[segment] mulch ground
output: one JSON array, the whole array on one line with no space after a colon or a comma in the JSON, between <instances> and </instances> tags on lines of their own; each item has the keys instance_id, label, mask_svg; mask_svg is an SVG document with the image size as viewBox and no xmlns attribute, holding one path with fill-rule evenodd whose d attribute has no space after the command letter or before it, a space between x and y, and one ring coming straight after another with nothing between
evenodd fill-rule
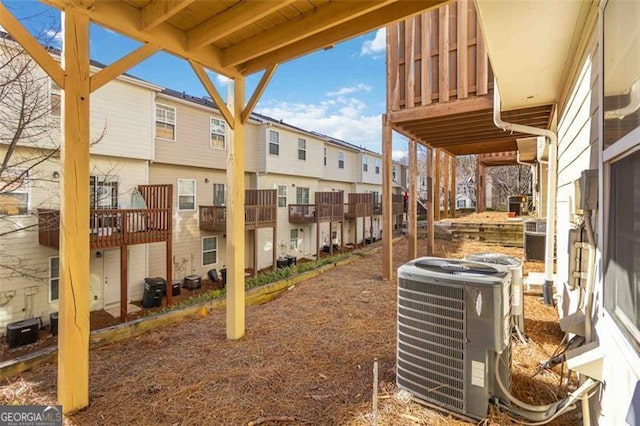
<instances>
[{"instance_id":1,"label":"mulch ground","mask_svg":"<svg viewBox=\"0 0 640 426\"><path fill-rule=\"evenodd\" d=\"M273 424L372 425L372 366L375 357L379 363L379 425L429 424L440 425L470 425L447 414L426 408L411 401L395 388L396 314L396 284L380 281L381 258L380 253L364 257L295 286L271 303L246 308L246 336L236 342L225 339L225 310L215 310L184 323L92 351L90 355L90 407L65 419L67 424L212 425ZM514 344L512 393L526 402L544 404L564 396L567 390L561 383L560 371L544 371L536 375L538 362L550 358L562 337L554 309L543 305L538 294L527 294L525 331L531 340L528 345ZM56 365L48 365L6 382L0 390L0 404L52 404L56 396ZM437 242L437 254L455 257L479 249L462 243ZM407 261L407 245L402 243L394 245L394 262L397 266ZM579 410L574 410L551 424L580 425ZM503 425L512 422L505 414L495 413L484 424ZM504 251L500 247L484 246L482 251ZM508 249L510 254L522 256L520 249Z\"/></svg>"}]
</instances>

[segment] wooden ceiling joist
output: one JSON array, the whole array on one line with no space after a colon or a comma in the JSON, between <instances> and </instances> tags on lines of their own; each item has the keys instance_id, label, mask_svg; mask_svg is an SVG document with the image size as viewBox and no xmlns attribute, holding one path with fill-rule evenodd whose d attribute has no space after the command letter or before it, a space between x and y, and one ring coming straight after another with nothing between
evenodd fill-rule
<instances>
[{"instance_id":1,"label":"wooden ceiling joist","mask_svg":"<svg viewBox=\"0 0 640 426\"><path fill-rule=\"evenodd\" d=\"M154 0L141 9L141 24L144 31L150 30L167 20L195 1L196 0Z\"/></svg>"}]
</instances>

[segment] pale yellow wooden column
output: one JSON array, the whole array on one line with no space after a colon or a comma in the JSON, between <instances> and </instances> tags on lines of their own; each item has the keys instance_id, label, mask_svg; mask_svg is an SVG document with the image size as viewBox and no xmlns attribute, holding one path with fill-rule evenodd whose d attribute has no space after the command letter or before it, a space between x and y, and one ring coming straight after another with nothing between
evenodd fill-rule
<instances>
[{"instance_id":1,"label":"pale yellow wooden column","mask_svg":"<svg viewBox=\"0 0 640 426\"><path fill-rule=\"evenodd\" d=\"M383 245L382 252L382 278L386 280L391 280L392 276L393 261L392 250L392 222L393 218L392 213L392 130L390 124L388 123L386 115L382 115L382 158L383 162L382 173L382 212L383 216L382 221L382 241Z\"/></svg>"},{"instance_id":2,"label":"pale yellow wooden column","mask_svg":"<svg viewBox=\"0 0 640 426\"><path fill-rule=\"evenodd\" d=\"M89 400L89 280L89 181L90 111L89 107L90 91L89 56L89 18L70 7L64 11L62 20L63 44L62 64L65 70L65 86L62 98L63 106L61 156L62 168L61 183L60 218L61 223L60 244L59 334L58 339L58 400L66 414L87 407Z\"/></svg>"},{"instance_id":3,"label":"pale yellow wooden column","mask_svg":"<svg viewBox=\"0 0 640 426\"><path fill-rule=\"evenodd\" d=\"M245 163L245 124L240 120L245 104L245 78L235 78L234 83L234 104L233 108L234 124L233 139L227 149L227 181L228 189L227 212L226 262L227 274L226 312L227 318L226 325L227 339L237 339L243 337L245 330L245 293L244 289L245 231L244 205L245 201L245 183L244 179Z\"/></svg>"},{"instance_id":4,"label":"pale yellow wooden column","mask_svg":"<svg viewBox=\"0 0 640 426\"><path fill-rule=\"evenodd\" d=\"M417 256L417 173L417 145L415 140L411 139L410 138L408 147L409 149L409 164L408 171L409 175L408 196L408 225L407 229L408 235L408 253L409 259L415 259Z\"/></svg>"}]
</instances>

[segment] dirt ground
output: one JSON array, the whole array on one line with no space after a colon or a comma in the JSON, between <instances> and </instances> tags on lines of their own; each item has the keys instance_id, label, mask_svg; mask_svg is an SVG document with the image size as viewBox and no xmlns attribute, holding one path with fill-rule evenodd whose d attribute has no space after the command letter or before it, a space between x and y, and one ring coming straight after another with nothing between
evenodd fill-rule
<instances>
[{"instance_id":1,"label":"dirt ground","mask_svg":"<svg viewBox=\"0 0 640 426\"><path fill-rule=\"evenodd\" d=\"M396 284L380 281L381 256L378 252L297 285L271 303L246 308L246 336L238 341L228 341L225 336L225 311L216 310L187 322L92 351L90 355L90 407L64 420L69 425L160 425L214 425L271 424L372 425L372 366L375 357L379 362L379 425L470 425L445 413L428 409L405 398L395 387L396 313ZM533 377L538 364L551 356L562 338L554 309L542 305L539 294L528 294L525 301L526 331L531 340L527 345L514 343L512 392L529 403L548 403L567 394L558 372L545 371ZM48 404L56 402L56 366L48 365L6 382L0 390L0 404ZM472 251L500 251L522 257L521 249L469 246L465 243L437 242L437 254L454 257ZM407 243L394 244L394 262L397 267L407 260ZM580 425L579 410L574 410L551 424ZM504 414L495 413L484 424L500 425L513 423Z\"/></svg>"},{"instance_id":2,"label":"dirt ground","mask_svg":"<svg viewBox=\"0 0 640 426\"><path fill-rule=\"evenodd\" d=\"M464 213L462 214L458 212L455 218L443 218L441 215L441 221L450 222L476 222L485 223L492 222L490 223L505 222L520 222L529 217L522 216L511 218L510 219L507 212L499 211L487 211L480 213Z\"/></svg>"}]
</instances>

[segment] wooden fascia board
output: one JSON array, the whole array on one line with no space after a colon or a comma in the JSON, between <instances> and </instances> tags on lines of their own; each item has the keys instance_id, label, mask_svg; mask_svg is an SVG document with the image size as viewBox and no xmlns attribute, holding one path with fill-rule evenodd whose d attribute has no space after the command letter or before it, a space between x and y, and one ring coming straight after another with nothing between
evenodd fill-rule
<instances>
[{"instance_id":1,"label":"wooden fascia board","mask_svg":"<svg viewBox=\"0 0 640 426\"><path fill-rule=\"evenodd\" d=\"M167 20L195 1L196 0L153 0L141 9L141 21L142 29L146 31L150 30Z\"/></svg>"},{"instance_id":2,"label":"wooden fascia board","mask_svg":"<svg viewBox=\"0 0 640 426\"><path fill-rule=\"evenodd\" d=\"M429 0L425 1L400 1L361 16L283 47L238 65L239 70L246 76L261 70L274 63L282 63L322 48L330 47L338 43L410 16L438 6L448 0Z\"/></svg>"},{"instance_id":3,"label":"wooden fascia board","mask_svg":"<svg viewBox=\"0 0 640 426\"><path fill-rule=\"evenodd\" d=\"M266 69L261 79L253 93L248 103L242 112L241 117L241 122L243 125L247 121L269 82L273 75L278 65L273 65Z\"/></svg>"},{"instance_id":4,"label":"wooden fascia board","mask_svg":"<svg viewBox=\"0 0 640 426\"><path fill-rule=\"evenodd\" d=\"M134 51L108 66L102 69L92 76L90 82L90 91L93 92L113 80L137 64L159 51L159 47L151 44L147 43Z\"/></svg>"},{"instance_id":5,"label":"wooden fascia board","mask_svg":"<svg viewBox=\"0 0 640 426\"><path fill-rule=\"evenodd\" d=\"M297 18L275 27L265 32L260 33L228 48L224 52L223 64L227 66L236 65L285 46L307 38L321 32L398 1L399 0L385 0L381 1L339 2L331 2L310 11Z\"/></svg>"},{"instance_id":6,"label":"wooden fascia board","mask_svg":"<svg viewBox=\"0 0 640 426\"><path fill-rule=\"evenodd\" d=\"M231 129L234 129L235 122L233 116L224 101L206 73L202 65L190 59L189 62L197 76L203 85Z\"/></svg>"},{"instance_id":7,"label":"wooden fascia board","mask_svg":"<svg viewBox=\"0 0 640 426\"><path fill-rule=\"evenodd\" d=\"M489 109L493 108L493 100L490 96L485 96L453 101L445 103L434 103L430 105L410 109L388 112L390 122L397 123L434 118L457 114L460 114Z\"/></svg>"},{"instance_id":8,"label":"wooden fascia board","mask_svg":"<svg viewBox=\"0 0 640 426\"><path fill-rule=\"evenodd\" d=\"M165 22L150 31L141 30L139 9L121 1L99 1L91 8L83 8L82 12L88 15L92 22L144 43L149 43L159 46L164 50L177 56L189 60L193 60L216 72L232 78L240 77L241 75L235 67L223 67L221 63L222 52L211 45L189 51L187 47L187 40L185 32ZM45 3L63 11L68 5L68 0L41 0Z\"/></svg>"},{"instance_id":9,"label":"wooden fascia board","mask_svg":"<svg viewBox=\"0 0 640 426\"><path fill-rule=\"evenodd\" d=\"M280 1L269 1L249 2L241 3L225 12L209 19L203 23L187 31L187 48L191 50L214 42L244 28L290 4L296 0L284 0Z\"/></svg>"},{"instance_id":10,"label":"wooden fascia board","mask_svg":"<svg viewBox=\"0 0 640 426\"><path fill-rule=\"evenodd\" d=\"M53 79L60 88L64 88L65 84L64 79L64 72L61 66L51 56L47 51L24 27L9 11L1 2L0 4L0 23L7 31L51 78Z\"/></svg>"}]
</instances>

